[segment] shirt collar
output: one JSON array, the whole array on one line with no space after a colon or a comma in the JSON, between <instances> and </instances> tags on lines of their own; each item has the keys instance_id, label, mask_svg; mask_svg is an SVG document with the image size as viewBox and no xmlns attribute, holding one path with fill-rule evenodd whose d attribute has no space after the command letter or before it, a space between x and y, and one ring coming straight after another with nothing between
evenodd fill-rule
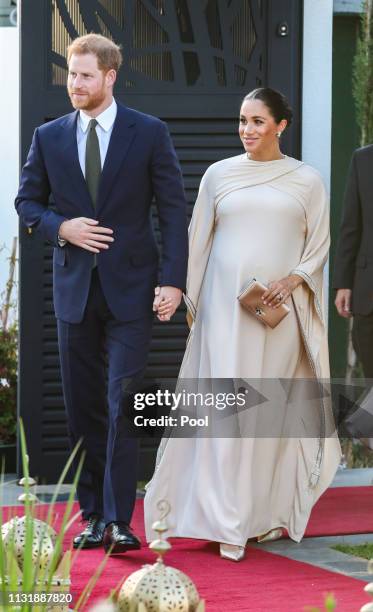
<instances>
[{"instance_id":1,"label":"shirt collar","mask_svg":"<svg viewBox=\"0 0 373 612\"><path fill-rule=\"evenodd\" d=\"M102 129L107 132L111 129L114 123L116 117L117 111L117 104L114 98L113 99L111 105L96 117L96 120ZM79 111L80 127L84 133L87 131L89 123L92 118L88 115L82 110Z\"/></svg>"}]
</instances>

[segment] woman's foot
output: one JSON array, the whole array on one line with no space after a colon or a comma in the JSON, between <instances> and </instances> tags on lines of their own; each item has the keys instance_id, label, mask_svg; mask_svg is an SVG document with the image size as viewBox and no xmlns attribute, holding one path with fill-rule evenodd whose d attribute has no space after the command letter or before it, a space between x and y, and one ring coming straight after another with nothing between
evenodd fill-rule
<instances>
[{"instance_id":1,"label":"woman's foot","mask_svg":"<svg viewBox=\"0 0 373 612\"><path fill-rule=\"evenodd\" d=\"M282 538L285 534L285 530L282 528L275 528L264 534L258 537L256 542L261 543L269 541L274 541Z\"/></svg>"},{"instance_id":2,"label":"woman's foot","mask_svg":"<svg viewBox=\"0 0 373 612\"><path fill-rule=\"evenodd\" d=\"M228 559L234 561L239 561L244 558L245 554L245 547L243 546L220 543L220 556L225 559Z\"/></svg>"}]
</instances>

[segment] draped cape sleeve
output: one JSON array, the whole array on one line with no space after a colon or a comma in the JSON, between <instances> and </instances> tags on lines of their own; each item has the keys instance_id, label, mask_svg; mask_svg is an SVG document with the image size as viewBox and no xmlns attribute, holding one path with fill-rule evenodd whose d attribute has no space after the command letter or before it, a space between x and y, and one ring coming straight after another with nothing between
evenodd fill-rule
<instances>
[{"instance_id":1,"label":"draped cape sleeve","mask_svg":"<svg viewBox=\"0 0 373 612\"><path fill-rule=\"evenodd\" d=\"M191 222L189 228L189 256L187 278L187 290L185 296L184 295L187 308L187 320L190 327L196 316L197 305L211 249L213 239L215 219L215 190L212 170L207 170L201 181L198 196L194 208Z\"/></svg>"},{"instance_id":2,"label":"draped cape sleeve","mask_svg":"<svg viewBox=\"0 0 373 612\"><path fill-rule=\"evenodd\" d=\"M309 166L304 166L293 180L300 181L301 189L295 190L303 206L306 223L306 232L303 252L299 262L294 269L289 270L289 274L296 274L302 277L305 282L294 290L292 295L307 352L317 378L328 379L330 374L328 345L324 319L323 280L323 270L328 257L330 242L329 219L329 199L322 179L318 172Z\"/></svg>"},{"instance_id":3,"label":"draped cape sleeve","mask_svg":"<svg viewBox=\"0 0 373 612\"><path fill-rule=\"evenodd\" d=\"M323 269L328 257L330 243L329 220L329 203L328 198L324 184L318 173L311 168L307 168L308 172L309 185L309 189L304 200L304 206L306 221L306 233L304 249L300 262L290 273L301 276L313 294L315 312L323 323L323 306L322 302L323 284Z\"/></svg>"}]
</instances>

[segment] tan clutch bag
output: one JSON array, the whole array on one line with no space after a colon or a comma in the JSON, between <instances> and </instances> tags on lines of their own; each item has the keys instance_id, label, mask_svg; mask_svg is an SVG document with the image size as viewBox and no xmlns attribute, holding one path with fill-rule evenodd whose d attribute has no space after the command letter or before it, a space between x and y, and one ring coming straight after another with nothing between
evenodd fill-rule
<instances>
[{"instance_id":1,"label":"tan clutch bag","mask_svg":"<svg viewBox=\"0 0 373 612\"><path fill-rule=\"evenodd\" d=\"M282 304L279 308L273 309L266 305L262 301L262 295L268 288L253 277L249 283L242 291L237 298L244 308L264 324L272 328L274 328L281 322L283 318L289 314L290 309L286 304Z\"/></svg>"}]
</instances>

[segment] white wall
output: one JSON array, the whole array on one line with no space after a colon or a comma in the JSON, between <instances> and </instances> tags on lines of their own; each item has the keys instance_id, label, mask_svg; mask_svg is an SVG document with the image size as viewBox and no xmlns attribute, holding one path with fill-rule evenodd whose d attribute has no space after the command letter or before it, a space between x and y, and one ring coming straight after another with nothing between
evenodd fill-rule
<instances>
[{"instance_id":1,"label":"white wall","mask_svg":"<svg viewBox=\"0 0 373 612\"><path fill-rule=\"evenodd\" d=\"M302 160L316 168L321 172L328 190L330 190L331 160L332 66L333 4L333 0L304 0L303 64L302 136ZM328 296L328 267L326 267L324 276L325 282L325 296Z\"/></svg>"},{"instance_id":2,"label":"white wall","mask_svg":"<svg viewBox=\"0 0 373 612\"><path fill-rule=\"evenodd\" d=\"M331 153L331 122L332 100L332 38L333 16L333 0L304 0L304 27L303 50L303 92L302 111L303 115L302 128L302 160L317 168L322 174L329 189L330 183Z\"/></svg>"},{"instance_id":3,"label":"white wall","mask_svg":"<svg viewBox=\"0 0 373 612\"><path fill-rule=\"evenodd\" d=\"M6 249L0 252L0 294L4 289L8 274L9 263L7 259L10 254L13 237L18 235L18 219L13 204L18 185L19 173L19 38L19 29L15 27L0 27L0 89L1 93L0 100L0 163L0 247L5 243Z\"/></svg>"}]
</instances>

